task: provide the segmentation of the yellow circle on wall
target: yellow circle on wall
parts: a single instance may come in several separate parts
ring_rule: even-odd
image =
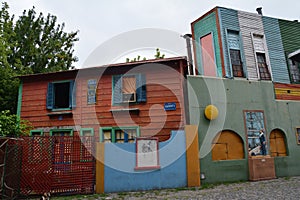
[[[217,118],[218,116],[218,110],[216,106],[212,105],[208,105],[207,107],[206,105],[205,112],[205,117],[210,120],[213,120]]]

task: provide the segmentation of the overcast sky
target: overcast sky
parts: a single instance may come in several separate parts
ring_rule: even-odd
[[[214,7],[219,6],[250,12],[256,12],[256,7],[263,7],[263,15],[273,17],[291,20],[300,20],[300,0],[105,0],[11,0],[7,0],[10,7],[10,14],[21,15],[24,9],[27,10],[35,6],[37,12],[41,12],[46,16],[48,12],[58,17],[59,23],[65,22],[65,31],[69,32],[79,30],[79,40],[76,44],[75,49],[75,54],[80,60],[74,65],[79,68],[94,50],[100,45],[118,35],[129,31],[146,28],[167,29],[182,34],[191,33],[190,23]]]

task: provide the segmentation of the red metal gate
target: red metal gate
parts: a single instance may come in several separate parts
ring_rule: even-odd
[[[92,136],[81,138],[82,137],[64,136],[56,136],[50,137],[36,136],[34,137],[22,137],[23,140],[21,144],[23,149],[20,188],[20,194],[23,196],[43,194],[45,192],[49,192],[53,194],[87,194],[94,193],[95,175],[95,161],[93,157],[95,146],[94,140]]]

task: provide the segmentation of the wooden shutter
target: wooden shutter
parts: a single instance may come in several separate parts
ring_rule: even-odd
[[[212,149],[212,160],[227,160],[227,146],[226,144],[218,143],[216,144],[212,144],[214,145]]]
[[[253,35],[253,45],[256,52],[266,53],[265,52],[265,48],[263,36],[259,35]]]
[[[47,95],[46,102],[46,108],[49,109],[53,109],[54,98],[53,83],[48,83]]]
[[[215,160],[224,160],[243,159],[244,157],[244,147],[243,142],[239,135],[231,131],[223,131],[221,134],[216,137],[217,141],[216,140],[212,150],[212,159]]]
[[[76,88],[75,81],[73,80],[71,81],[70,82],[69,97],[69,107],[71,108],[75,108],[76,106]]]
[[[136,92],[137,98],[137,102],[146,102],[146,78],[144,74],[138,74],[136,77],[136,84],[137,88]]]
[[[122,103],[122,76],[120,75],[117,75],[113,76],[113,102],[114,104],[121,103]]]
[[[287,156],[287,154],[285,142],[285,135],[279,130],[273,130],[270,135],[270,148],[271,156]]]
[[[228,34],[228,43],[229,49],[241,50],[240,49],[240,43],[239,36],[238,32],[229,31]]]

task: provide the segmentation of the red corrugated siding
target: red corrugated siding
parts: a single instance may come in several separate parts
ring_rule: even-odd
[[[21,117],[31,122],[35,128],[43,127],[70,126],[80,125],[82,127],[90,127],[95,128],[95,133],[97,136],[99,126],[103,127],[106,126],[140,126],[142,135],[156,135],[161,136],[161,140],[168,139],[171,130],[175,130],[183,127],[184,122],[182,76],[179,73],[181,66],[185,60],[167,63],[173,68],[173,71],[163,70],[153,67],[150,65],[145,66],[141,72],[146,75],[147,91],[147,102],[138,104],[128,106],[139,109],[139,113],[130,113],[133,123],[129,123],[128,116],[121,117],[117,124],[111,111],[113,109],[119,109],[123,106],[112,106],[112,74],[123,73],[130,68],[114,71],[122,71],[117,73],[110,69],[107,74],[102,76],[97,88],[97,105],[87,105],[87,79],[98,78],[96,73],[90,73],[81,78],[76,80],[76,109],[73,110],[73,115],[63,115],[63,119],[59,121],[58,116],[47,116],[52,112],[46,109],[47,84],[52,81],[76,79],[73,71],[71,75],[64,73],[62,77],[60,74],[49,74],[35,81],[26,78],[23,82]],[[164,111],[164,102],[175,102],[177,107],[176,111]],[[157,127],[162,127],[162,130],[157,130]],[[149,115],[153,115],[151,119]],[[166,118],[166,122],[162,121]]]

